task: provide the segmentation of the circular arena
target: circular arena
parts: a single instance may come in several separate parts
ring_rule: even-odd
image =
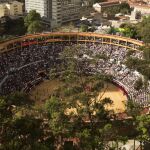
[[[129,98],[134,100],[139,103],[143,106],[147,106],[150,99],[150,85],[146,90],[142,89],[138,91],[134,89],[134,84],[138,78],[143,76],[135,70],[132,70],[126,67],[124,63],[126,59],[127,51],[133,50],[132,56],[143,60],[143,52],[138,49],[144,45],[143,42],[123,37],[111,35],[96,34],[92,33],[60,33],[55,32],[51,33],[46,33],[40,34],[28,35],[21,37],[16,38],[8,41],[4,41],[0,43],[0,95],[6,95],[10,93],[15,91],[19,91],[30,92],[32,88],[36,86],[43,81],[42,73],[50,73],[51,68],[55,67],[59,72],[59,68],[61,61],[59,58],[59,53],[62,52],[65,47],[68,46],[72,47],[76,45],[80,45],[80,48],[86,50],[86,49],[91,51],[93,55],[100,54],[105,54],[108,58],[107,60],[99,59],[98,63],[94,66],[90,65],[89,70],[91,72],[96,72],[103,73],[114,76],[113,77],[112,83],[116,86]]]

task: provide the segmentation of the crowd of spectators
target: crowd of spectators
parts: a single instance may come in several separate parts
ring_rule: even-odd
[[[132,70],[126,67],[125,63],[128,50],[129,49],[123,48],[125,47],[120,47],[112,45],[104,44],[106,45],[94,44],[88,44],[86,48],[89,49],[89,48],[93,51],[94,55],[106,55],[107,57],[107,59],[99,59],[97,64],[94,66],[90,66],[94,69],[93,70],[110,75],[112,75],[114,78],[114,82],[124,89],[125,89],[128,94],[129,97],[142,105],[146,106],[148,103],[150,99],[150,95],[149,97],[150,91],[150,81],[147,88],[143,88],[137,91],[134,87],[135,83],[139,78],[143,78],[143,77],[140,73],[133,69]],[[141,59],[143,59],[143,52],[141,51],[134,51],[134,53],[132,53],[131,57],[135,57]]]
[[[13,50],[7,51],[0,54],[0,95],[5,95],[15,91],[19,91],[24,90],[28,91],[32,85],[36,84],[42,80],[41,72],[50,73],[50,69],[55,67],[58,71],[60,67],[59,67],[62,61],[59,57],[60,52],[62,52],[65,48],[67,46],[73,47],[77,45],[77,43],[71,42],[50,42],[45,44],[36,43],[28,45],[29,44],[20,45],[17,43],[13,45]],[[82,43],[78,42],[78,48],[85,51],[87,50],[91,52],[89,57],[87,54],[83,56],[91,59],[95,56],[99,55],[100,57],[95,65],[91,64],[89,66],[89,70],[107,74],[112,75],[114,79],[115,84],[116,83],[121,87],[125,89],[128,94],[128,96],[142,105],[146,106],[148,104],[148,100],[150,100],[150,84],[147,89],[142,89],[138,91],[134,89],[134,85],[136,81],[139,77],[143,76],[135,70],[128,69],[124,63],[126,59],[126,56],[128,51],[125,47],[121,47],[113,45],[96,43]],[[135,51],[132,53],[132,57],[136,57],[143,60],[143,55],[142,51]]]

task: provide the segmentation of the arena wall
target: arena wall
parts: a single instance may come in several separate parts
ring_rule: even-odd
[[[121,62],[124,61],[125,53],[130,49],[135,50],[135,53],[138,53],[136,57],[141,57],[142,51],[139,51],[139,48],[145,44],[140,41],[124,37],[117,36],[113,35],[108,35],[92,33],[68,33],[53,32],[51,33],[47,33],[27,35],[10,40],[0,42],[0,54],[2,54],[0,68],[1,72],[0,77],[0,94],[6,94],[11,93],[8,91],[15,91],[15,89],[19,90],[23,89],[23,90],[28,92],[31,88],[43,80],[39,75],[41,71],[48,71],[52,64],[54,65],[57,62],[50,62],[51,58],[55,56],[54,53],[57,53],[57,50],[53,46],[58,44],[66,46],[65,43],[78,45],[78,43],[87,46],[92,43],[92,45],[96,45],[92,51],[95,51],[98,46],[100,50],[103,46],[105,53],[109,53],[109,57],[113,55],[113,59],[119,58]],[[135,76],[138,78],[139,75],[132,70],[129,71],[131,72],[126,74],[122,73],[118,73],[113,67],[111,71],[109,66],[104,70],[106,73],[114,76],[114,82],[118,84],[129,97],[135,99],[138,97],[137,101],[141,104],[147,106],[149,98],[149,91],[144,91],[139,92],[134,90],[133,84],[136,79]],[[49,45],[52,51],[48,49],[42,53],[42,49],[37,49],[37,47],[44,47]],[[58,62],[57,66],[59,66],[60,61],[53,59]],[[101,65],[98,69],[102,71]],[[60,48],[60,52],[64,47]],[[34,54],[37,55],[35,58]],[[123,56],[118,57],[122,54]],[[112,50],[114,51],[112,54]],[[31,56],[31,61],[30,59]],[[121,68],[121,63],[120,66]],[[120,77],[122,78],[117,78]]]
[[[64,32],[66,33],[60,32],[51,32],[49,33],[36,34],[21,36],[23,37],[18,37],[10,40],[2,41],[0,43],[0,52],[2,52],[12,50],[17,46],[18,47],[24,46],[28,44],[28,45],[42,43],[52,42],[61,41],[59,42],[68,41],[85,42],[95,42],[105,44],[109,44],[124,47],[129,49],[138,50],[140,46],[142,46],[145,44],[141,41],[140,41],[133,39],[128,38],[114,35],[101,34],[93,33],[78,33],[72,32],[74,33],[68,32]],[[16,41],[19,44],[15,45]],[[33,41],[34,39],[34,43]]]

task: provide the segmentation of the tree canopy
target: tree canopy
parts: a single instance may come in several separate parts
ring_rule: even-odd
[[[113,129],[113,125],[111,119],[115,117],[113,110],[106,109],[107,106],[112,105],[112,101],[108,98],[102,99],[102,96],[105,92],[105,89],[99,96],[100,90],[108,88],[105,85],[106,82],[111,81],[112,77],[110,76],[99,74],[100,73],[90,74],[86,69],[90,63],[96,64],[96,61],[93,61],[93,59],[98,60],[98,58],[94,57],[91,51],[86,50],[80,51],[80,46],[72,48],[67,47],[61,54],[60,57],[63,61],[62,65],[59,68],[61,74],[58,76],[54,69],[50,73],[50,78],[54,79],[53,75],[57,75],[55,77],[63,82],[63,85],[56,89],[52,95],[52,97],[47,101],[46,106],[48,114],[50,113],[49,120],[49,124],[50,128],[54,128],[57,132],[57,137],[65,138],[72,137],[80,141],[79,145],[82,149],[91,150],[100,149],[104,149],[108,143],[106,141],[111,139],[115,139],[115,140],[119,138],[119,136],[116,136],[117,128]],[[84,54],[91,57],[94,59],[83,58]],[[60,126],[60,122],[64,122],[61,124]]]
[[[148,79],[150,79],[150,72],[149,74],[150,70],[150,66],[149,63],[150,65],[149,55],[150,51],[149,53],[150,49],[148,44],[147,46],[144,46],[140,48],[143,50],[144,59],[140,59],[131,57],[129,56],[127,59],[126,64],[130,69],[134,69],[141,73],[143,75]]]
[[[61,85],[54,89],[49,98],[38,107],[36,107],[35,103],[31,101],[27,94],[19,92],[13,93],[8,96],[0,97],[0,140],[1,142],[0,149],[9,150],[31,150],[38,149],[36,150],[60,149],[64,147],[71,149],[76,148],[74,149],[90,150],[94,150],[98,149],[103,150],[106,148],[113,148],[108,143],[108,141],[115,141],[116,144],[114,148],[116,148],[119,142],[125,143],[129,137],[142,141],[142,142],[149,141],[149,116],[145,115],[141,115],[141,107],[129,100],[127,104],[127,109],[126,113],[133,118],[122,120],[118,120],[116,115],[113,110],[107,108],[113,104],[110,98],[102,98],[102,96],[105,92],[107,88],[107,84],[105,83],[112,81],[112,76],[101,74],[95,71],[94,74],[90,68],[90,64],[95,65],[99,58],[104,59],[109,59],[105,56],[95,56],[93,52],[83,48],[81,52],[81,46],[79,45],[75,47],[67,47],[60,54],[58,59],[62,61],[58,68],[56,66],[51,69],[49,77],[51,81],[56,78],[61,81]],[[72,144],[64,144],[72,140],[77,142],[76,146],[72,146]],[[137,67],[138,63],[133,63],[133,64]],[[131,132],[133,133],[131,137]]]
[[[31,10],[28,15],[24,18],[24,23],[27,28],[27,30],[30,34],[31,33],[41,32],[43,29],[41,21],[41,17],[39,13],[38,14],[35,10]]]
[[[149,33],[150,25],[150,16],[146,17],[144,17],[142,21],[143,22],[138,23],[137,26],[137,32],[138,34],[145,43],[150,43],[150,31]]]

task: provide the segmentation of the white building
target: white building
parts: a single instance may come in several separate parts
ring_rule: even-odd
[[[0,17],[7,16],[13,16],[22,15],[23,13],[23,3],[16,1],[11,1],[13,2],[8,2],[0,3]]]
[[[137,11],[141,12],[142,15],[149,14],[150,14],[150,6],[144,6],[140,5],[142,6],[138,5],[135,5],[134,7],[134,11],[135,11],[139,12]]]
[[[102,11],[105,10],[105,8],[107,8],[115,6],[120,5],[121,2],[119,1],[111,1],[109,2],[105,2],[97,3],[93,4],[93,6],[94,10],[100,13],[104,12]]]
[[[88,5],[91,0],[57,0],[25,0],[25,9],[27,13],[31,10],[36,10],[39,14],[40,12],[41,17],[43,17],[50,21],[52,26],[59,26],[64,23],[67,22],[82,18],[81,17],[81,8],[86,7],[86,5]],[[85,2],[87,1],[87,3]]]
[[[131,16],[130,20],[136,20],[136,17],[139,12],[141,14],[141,18],[142,16],[146,16],[150,15],[150,6],[147,6],[143,5],[145,6],[141,5],[130,5],[135,9],[131,12]]]
[[[52,10],[51,6],[52,8],[51,2],[52,4],[52,0],[25,0],[25,10],[28,14],[31,10],[36,10],[36,12],[38,12],[41,16],[42,17],[43,17],[50,20],[51,18]]]

